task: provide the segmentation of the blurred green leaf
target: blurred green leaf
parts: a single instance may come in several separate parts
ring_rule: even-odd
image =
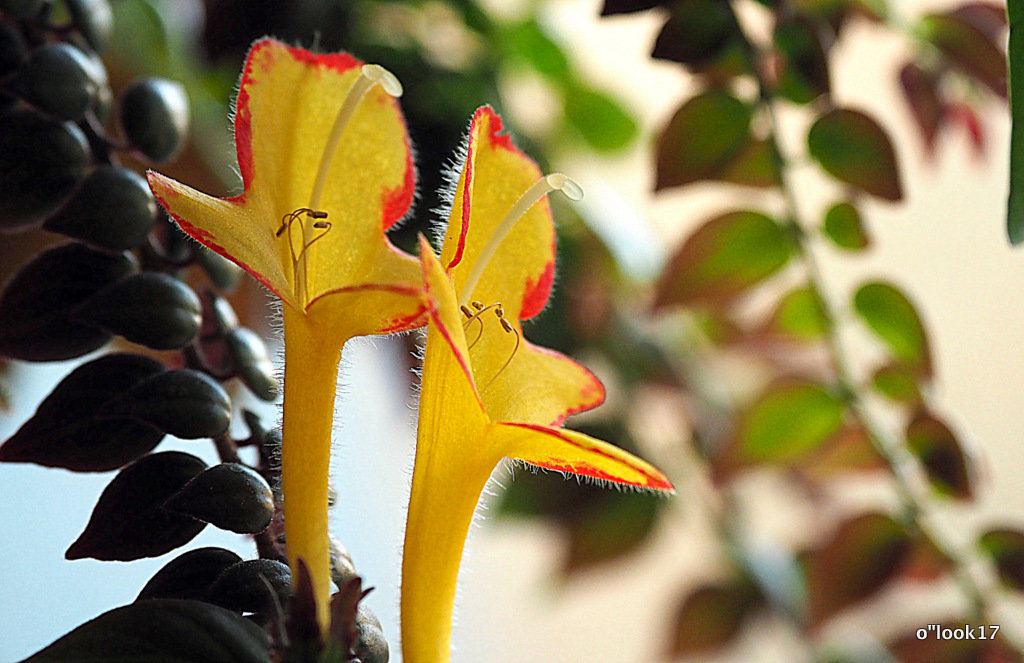
[[[786,463],[818,448],[840,429],[847,409],[840,399],[819,385],[811,382],[794,380],[772,384],[744,414],[738,436],[737,456],[743,461]]]
[[[160,599],[136,603],[112,610],[78,627],[43,650],[22,662],[25,663],[194,663],[265,663],[269,656],[269,642],[265,632],[248,620],[227,610],[200,601]]]
[[[1024,532],[1017,529],[1000,528],[986,531],[979,539],[979,546],[992,557],[1002,583],[1009,587],[1019,591],[1024,591]]]
[[[826,212],[823,223],[823,232],[835,245],[841,248],[851,250],[858,250],[866,248],[870,245],[870,240],[863,223],[859,210],[851,204],[846,202],[833,204]]]
[[[963,500],[970,500],[973,496],[973,478],[969,459],[956,435],[943,421],[925,410],[921,410],[916,413],[907,426],[906,437],[908,448],[921,462],[934,489],[940,494]]]
[[[612,491],[603,490],[595,498],[595,502],[588,508],[566,523],[569,536],[569,545],[563,571],[570,573],[600,563],[616,559],[640,546],[652,531],[663,499],[651,494],[624,494]]]
[[[747,143],[752,110],[745,104],[726,92],[708,92],[690,98],[678,109],[658,139],[656,169],[656,190],[682,185],[705,179],[714,179],[730,166],[734,158]]]
[[[652,57],[682,63],[698,71],[710,64],[725,52],[732,42],[742,41],[742,37],[730,3],[719,0],[687,0],[672,4],[672,13],[656,39]]]
[[[776,308],[770,317],[767,326],[769,331],[795,340],[808,341],[821,338],[827,332],[828,324],[823,303],[814,289],[808,286],[801,286],[786,293],[780,300]]]
[[[1000,96],[1005,97],[1007,93],[1007,71],[1006,56],[998,45],[984,32],[964,18],[952,13],[930,14],[922,17],[919,27],[921,34],[941,51],[953,64]]]
[[[600,90],[577,83],[566,89],[564,112],[566,122],[575,129],[587,144],[593,149],[604,152],[610,152],[623,149],[635,139],[638,129],[635,119],[619,102]]]
[[[668,651],[669,657],[691,656],[724,646],[736,637],[747,618],[761,603],[757,589],[748,581],[738,579],[729,582],[701,585],[684,598],[674,618]]]
[[[865,513],[843,522],[824,545],[808,557],[807,572],[811,622],[818,625],[841,610],[865,599],[876,593],[898,574],[911,549],[911,541],[903,528],[888,515],[877,513]]]
[[[909,404],[915,404],[921,402],[922,396],[918,382],[919,378],[912,367],[899,363],[888,363],[878,368],[872,376],[871,381],[872,386],[877,392],[894,401]]]
[[[789,261],[792,251],[790,240],[783,228],[770,217],[755,211],[734,211],[712,219],[696,230],[670,258],[656,285],[655,307],[660,308],[671,305],[720,305],[728,302],[778,271]]]
[[[773,36],[775,46],[781,58],[781,69],[777,79],[778,92],[787,99],[799,104],[806,104],[823,95],[829,95],[831,86],[827,59],[821,36],[821,28],[807,16],[795,15],[782,20],[785,14],[781,14]]]
[[[826,112],[815,121],[808,134],[808,146],[810,154],[828,172],[839,180],[860,188],[869,193],[889,201],[900,201],[903,195],[895,152],[886,132],[877,122],[862,112],[849,109],[838,108]]]
[[[1018,245],[1024,241],[1024,0],[1007,0],[1007,12],[1009,28],[1008,56],[1011,121],[1011,140],[1009,196],[1007,220],[1007,232],[1012,245]]]
[[[931,362],[927,338],[925,329],[913,304],[898,288],[890,284],[881,282],[872,282],[861,286],[854,295],[854,310],[862,320],[888,348],[893,357],[927,376],[931,374]]]
[[[570,61],[559,44],[550,38],[533,17],[527,20],[507,25],[502,28],[500,34],[501,44],[509,58],[525,63],[537,72],[561,86],[567,86],[572,79]]]
[[[758,139],[749,136],[720,171],[710,178],[742,185],[765,188],[779,186],[781,182],[779,170],[779,159],[772,143],[766,140]]]
[[[114,30],[110,48],[115,59],[129,65],[134,73],[153,75],[173,76],[172,56],[166,28],[162,18],[150,2],[143,0],[121,0],[113,3],[114,15]]]

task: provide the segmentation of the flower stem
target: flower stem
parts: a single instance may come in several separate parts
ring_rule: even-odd
[[[329,468],[338,364],[343,340],[333,333],[329,335],[321,334],[310,319],[290,307],[284,306],[285,353],[284,408],[281,466],[286,543],[293,574],[297,573],[298,559],[304,560],[310,572],[320,625],[325,632],[329,624],[328,609],[330,594],[330,557],[327,522]]]

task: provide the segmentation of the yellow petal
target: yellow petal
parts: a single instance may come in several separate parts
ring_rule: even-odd
[[[158,201],[186,233],[207,247],[239,265],[286,303],[295,306],[296,302],[292,295],[290,268],[286,271],[280,257],[277,242],[268,241],[266,232],[253,231],[262,225],[264,220],[251,205],[246,205],[240,198],[219,199],[200,192],[151,170],[147,175],[152,192]]]
[[[648,489],[675,492],[671,482],[656,468],[631,454],[608,443],[575,431],[532,424],[512,423],[496,423],[488,429],[488,442],[498,448],[503,455],[545,468],[586,476],[605,481]]]
[[[508,211],[528,188],[540,178],[541,173],[536,164],[513,144],[510,136],[502,133],[502,120],[490,107],[483,107],[475,113],[470,128],[466,159],[457,188],[440,259],[453,278],[456,290],[460,292],[482,250]],[[546,198],[533,205],[503,241],[499,250],[488,263],[470,298],[486,303],[502,302],[509,320],[527,319],[539,313],[546,305],[553,281],[555,253],[555,232],[548,202]]]
[[[441,306],[431,306],[423,369],[423,382],[421,390],[416,455],[403,554],[401,607],[403,656],[407,663],[436,663],[448,660],[452,612],[456,581],[464,543],[480,493],[499,457],[484,444],[488,422],[476,396],[465,354],[466,344],[449,279],[427,244],[421,240],[421,256],[428,295],[432,302],[442,302]]]

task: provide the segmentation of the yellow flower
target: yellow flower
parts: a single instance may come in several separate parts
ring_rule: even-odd
[[[532,345],[522,337],[520,321],[538,314],[548,301],[554,273],[555,233],[545,194],[557,188],[574,197],[581,192],[573,182],[560,175],[541,176],[536,166],[501,133],[501,119],[488,107],[477,111],[471,126],[466,161],[458,183],[440,261],[421,239],[425,294],[430,316],[424,359],[416,454],[403,557],[401,610],[403,655],[406,663],[441,663],[449,660],[451,616],[459,566],[468,529],[482,491],[495,466],[506,456],[542,467],[648,489],[672,491],[671,483],[657,469],[610,444],[558,426],[567,415],[597,406],[605,397],[602,385],[590,372],[563,355]]]
[[[405,124],[396,100],[402,88],[392,75],[376,65],[364,65],[345,53],[317,55],[266,38],[255,43],[246,58],[236,105],[235,140],[244,193],[228,199],[213,198],[156,173],[147,174],[155,196],[186,233],[244,268],[283,301],[285,361],[282,469],[287,547],[293,572],[302,558],[310,570],[322,627],[326,622],[330,589],[329,544],[327,532],[328,471],[338,364],[341,348],[350,337],[408,329],[423,317],[422,276],[418,261],[393,248],[384,233],[408,211],[414,192],[414,170]]]

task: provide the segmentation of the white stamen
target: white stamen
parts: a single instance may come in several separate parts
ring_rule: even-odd
[[[377,64],[366,64],[362,66],[360,74],[350,89],[335,119],[323,151],[310,197],[309,209],[318,210],[325,186],[330,165],[339,146],[344,132],[357,107],[372,87],[378,84],[389,96],[400,97],[403,91],[400,81],[390,72]],[[317,239],[313,235],[313,224],[302,224],[302,245],[305,247],[299,257],[302,263],[301,270],[296,263],[295,287],[298,293],[307,293],[306,266],[308,262],[307,248]],[[303,300],[305,304],[305,294]]]
[[[515,225],[535,204],[552,191],[560,191],[572,201],[580,201],[583,196],[583,189],[577,182],[560,173],[552,173],[537,180],[516,202],[508,211],[482,250],[460,292],[459,305],[467,304],[488,263],[502,242]]]

